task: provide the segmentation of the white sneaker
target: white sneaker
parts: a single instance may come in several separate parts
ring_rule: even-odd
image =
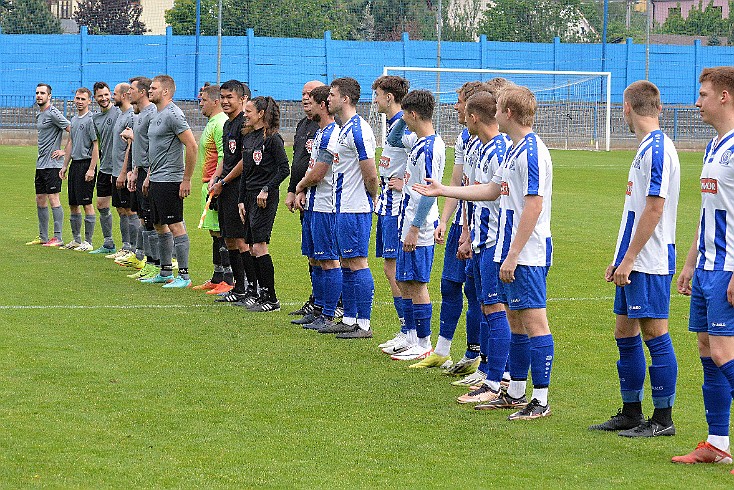
[[[395,334],[394,338],[391,339],[383,343],[378,345],[378,348],[383,349],[389,347],[390,347],[395,344],[402,339],[408,336],[407,335],[401,331],[400,331]]]
[[[486,374],[481,371],[477,370],[476,372],[472,373],[461,379],[453,382],[450,384],[457,386],[463,386],[482,385],[482,384],[486,378]]]
[[[130,253],[130,251],[123,249],[121,249],[117,251],[117,252],[106,255],[105,254],[105,258],[111,259],[115,259],[115,260],[126,255]]]
[[[401,352],[395,354],[391,356],[391,359],[396,360],[416,360],[423,359],[429,356],[432,351],[431,347],[423,347],[418,344],[415,344],[408,349]]]
[[[400,353],[407,350],[415,344],[411,344],[406,333],[402,338],[395,342],[391,345],[382,349],[385,354],[392,355]]]
[[[93,250],[93,248],[92,244],[86,241],[85,241],[80,244],[80,245],[73,249],[76,251],[87,252]]]
[[[73,240],[58,248],[61,250],[72,250],[79,246],[81,244],[80,243],[74,240]]]

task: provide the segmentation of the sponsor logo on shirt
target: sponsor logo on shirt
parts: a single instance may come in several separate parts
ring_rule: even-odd
[[[388,168],[390,165],[391,158],[385,156],[381,156],[379,166],[383,168]]]
[[[334,164],[338,164],[339,162],[339,154],[337,153],[335,153],[333,157],[333,162]]]
[[[640,169],[641,165],[641,156],[639,155],[637,155],[633,161],[632,167],[636,169]]]
[[[631,195],[633,187],[633,183],[632,181],[628,181],[626,191],[626,195],[629,196]]]
[[[722,155],[719,163],[724,166],[728,166],[729,165],[729,161],[732,155],[732,151],[730,150],[726,150]]]
[[[310,153],[312,151],[314,140],[312,139],[308,139],[305,144],[306,151]]]
[[[718,194],[718,183],[716,179],[708,178],[701,178],[701,192],[703,193]]]
[[[502,181],[500,185],[500,194],[503,195],[509,196],[509,186],[507,182],[506,181]]]
[[[256,165],[258,165],[261,163],[262,159],[262,151],[260,150],[254,150],[253,153],[253,159]]]

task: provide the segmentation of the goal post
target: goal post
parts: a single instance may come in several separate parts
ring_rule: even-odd
[[[526,86],[535,94],[538,104],[535,120],[534,129],[550,148],[610,150],[611,122],[611,72],[522,70],[439,68],[392,66],[383,68],[383,75],[395,75],[403,77],[410,81],[410,89],[427,89],[434,93],[437,100],[437,109],[434,114],[434,122],[437,131],[447,143],[451,144],[461,130],[453,107],[457,99],[456,90],[469,81],[487,81],[496,77],[503,77],[518,85]],[[384,115],[378,119],[374,103],[370,113],[370,119],[377,127],[380,141],[384,144],[386,127]]]

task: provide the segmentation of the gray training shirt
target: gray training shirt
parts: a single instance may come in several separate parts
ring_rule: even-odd
[[[112,133],[112,173],[113,177],[117,177],[123,169],[125,154],[128,144],[120,135],[124,129],[133,127],[133,118],[134,112],[132,106],[125,112],[120,114],[117,118],[113,126]],[[128,170],[133,169],[128,161]]]
[[[52,106],[41,112],[36,116],[38,133],[38,154],[37,158],[36,169],[59,168],[63,167],[63,156],[56,159],[50,158],[53,151],[60,149],[64,130],[71,124],[56,107]]]
[[[153,117],[149,126],[149,140],[150,182],[182,182],[184,171],[184,146],[177,136],[190,128],[181,109],[172,102]]]
[[[76,160],[91,159],[92,155],[93,144],[97,139],[96,133],[92,119],[92,113],[88,111],[84,116],[75,115],[71,121],[71,138],[72,142],[71,157],[72,161]]]
[[[100,163],[99,172],[112,174],[112,132],[114,123],[121,111],[115,106],[111,106],[107,111],[94,114],[93,119],[98,136],[100,157]]]
[[[148,130],[150,122],[157,112],[155,104],[151,103],[143,109],[142,109],[135,119],[133,128],[134,136],[134,140],[132,148],[132,159],[135,167],[150,168],[149,157],[149,139]]]

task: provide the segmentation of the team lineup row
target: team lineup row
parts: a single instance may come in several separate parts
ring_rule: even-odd
[[[532,128],[537,103],[531,91],[502,79],[467,83],[458,90],[457,115],[466,128],[457,139],[450,186],[442,186],[446,147],[431,123],[436,100],[428,90],[414,90],[400,77],[382,76],[372,86],[379,111],[387,116],[389,135],[377,168],[375,162],[376,141],[369,125],[355,112],[361,89],[356,79],[338,78],[329,87],[315,81],[305,84],[302,99],[305,116],[298,124],[286,207],[301,212],[303,254],[309,259],[313,293],[295,324],[343,339],[372,338],[370,321],[375,284],[367,260],[373,212],[377,214],[377,256],[382,258],[402,331],[379,347],[395,360],[417,360],[410,368],[444,367],[447,373],[467,375],[457,383],[471,386],[458,400],[481,410],[512,409],[509,420],[529,420],[551,415],[548,392],[555,348],[546,313],[546,276],[552,261],[551,217],[552,163],[549,151]],[[48,214],[44,199],[51,200],[57,232],[58,188],[51,167],[60,179],[69,167],[69,196],[76,249],[92,249],[79,241],[83,205],[88,239],[95,223],[91,193],[76,190],[93,188],[94,169],[101,153],[100,175],[109,181],[112,201],[130,233],[137,232],[138,254],[127,252],[121,262],[155,268],[139,275],[168,287],[188,287],[188,238],[183,220],[183,200],[189,193],[197,146],[181,112],[172,101],[175,85],[169,76],[117,85],[113,99],[123,115],[135,104],[139,113],[129,125],[93,121],[100,144],[89,130],[90,156],[74,153],[84,125],[71,119],[71,143],[60,151],[61,131],[70,125],[50,112],[50,87],[39,83],[39,155],[36,180],[41,242],[47,241]],[[640,144],[630,169],[623,215],[614,257],[604,276],[617,286],[614,304],[622,410],[591,430],[614,430],[627,437],[674,436],[673,411],[678,365],[668,331],[670,288],[675,270],[675,233],[680,174],[676,149],[659,127],[660,93],[653,84],[640,80],[624,91],[624,118]],[[209,120],[198,146],[203,169],[202,222],[212,235],[213,277],[197,288],[220,294],[219,300],[257,311],[279,310],[268,247],[278,201],[277,186],[288,176],[288,162],[278,130],[278,105],[268,97],[249,100],[249,89],[237,81],[202,88],[200,106]],[[703,120],[718,132],[705,153],[701,180],[702,206],[700,225],[677,283],[679,292],[692,296],[690,330],[697,333],[704,374],[703,396],[710,436],[691,453],[673,458],[674,463],[733,462],[729,452],[729,418],[734,385],[734,234],[726,222],[734,191],[729,161],[734,143],[734,68],[720,67],[703,70],[698,105]],[[428,287],[435,243],[446,241],[441,287],[441,327],[435,348],[431,345],[431,306]],[[468,301],[465,357],[453,364],[448,353],[463,305],[462,285]],[[654,414],[646,421],[641,406],[646,369],[643,340],[651,355],[650,375]],[[112,253],[111,216],[106,226],[98,176],[97,202],[106,242],[99,251]],[[111,148],[107,150],[100,129],[111,124]],[[146,103],[155,107],[147,125],[140,122]],[[172,280],[172,249],[178,258],[179,276]],[[105,155],[111,154],[112,172],[103,174]],[[125,208],[124,189],[137,197]],[[440,215],[435,197],[448,197]],[[528,372],[532,373],[533,391],[526,397]],[[104,114],[104,96],[93,93]],[[65,157],[60,170],[48,162]],[[58,130],[53,142],[49,136],[51,125]],[[126,169],[132,146],[132,170]],[[55,245],[60,244],[60,222]]]

